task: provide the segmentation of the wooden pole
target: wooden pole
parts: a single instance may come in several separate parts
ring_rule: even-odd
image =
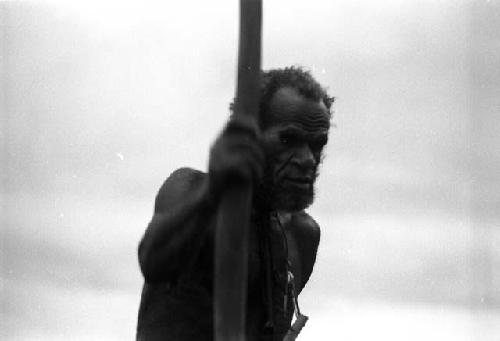
[[[217,223],[215,235],[215,263],[214,286],[214,335],[216,341],[245,341],[245,329],[247,286],[248,232],[250,224],[252,189],[250,184],[239,183],[227,189],[223,194],[217,214]],[[259,104],[259,87],[261,47],[262,0],[240,0],[240,24],[237,85],[234,115],[243,116],[257,120]]]

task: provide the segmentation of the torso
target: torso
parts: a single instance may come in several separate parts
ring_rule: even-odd
[[[293,304],[287,279],[287,272],[289,268],[293,274],[299,293],[311,273],[316,253],[316,247],[312,248],[308,246],[312,242],[307,240],[307,233],[301,235],[300,231],[309,227],[303,223],[304,219],[312,219],[306,214],[302,212],[298,218],[293,215],[272,215],[268,237],[270,242],[271,258],[272,318],[275,336],[269,335],[270,330],[265,330],[264,325],[270,318],[267,308],[267,289],[265,252],[263,247],[262,220],[253,218],[249,238],[248,297],[247,306],[247,340],[280,340],[289,328],[293,312]],[[148,283],[144,285],[139,314],[138,339],[146,335],[143,340],[155,340],[170,334],[172,340],[211,340],[213,331],[212,327],[213,273],[213,239],[208,237],[197,258],[190,267],[186,263],[186,272],[173,281],[153,285]],[[213,231],[216,222],[212,221],[209,228]],[[290,267],[286,267],[289,260]]]

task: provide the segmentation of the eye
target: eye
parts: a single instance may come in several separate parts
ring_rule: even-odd
[[[315,141],[310,145],[311,149],[317,151],[321,151],[327,143],[327,140],[325,139],[320,139],[316,141]]]
[[[280,135],[280,140],[281,144],[285,145],[289,145],[293,143],[296,140],[294,136],[290,134],[286,133]]]

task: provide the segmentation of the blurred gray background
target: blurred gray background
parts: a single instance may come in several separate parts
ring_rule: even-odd
[[[263,68],[303,65],[337,97],[333,128],[318,186],[317,201],[309,211],[322,226],[322,239],[315,271],[301,298],[302,311],[311,317],[300,340],[500,340],[500,1],[313,1],[269,0],[264,5]],[[0,157],[1,187],[1,339],[6,340],[133,340],[142,279],[137,263],[136,248],[152,213],[155,194],[166,177],[180,165],[206,169],[208,148],[227,118],[235,85],[238,15],[237,0],[166,2],[0,2],[1,86]]]

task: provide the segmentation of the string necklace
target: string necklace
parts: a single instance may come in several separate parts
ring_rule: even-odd
[[[284,298],[284,314],[286,314],[289,290],[291,294],[294,307],[295,317],[295,321],[289,330],[284,340],[294,340],[298,335],[308,320],[308,316],[302,314],[298,302],[298,296],[296,291],[295,280],[294,276],[291,270],[291,264],[289,258],[289,254],[288,241],[286,237],[286,233],[282,223],[281,216],[278,212],[275,212],[275,216],[278,223],[283,236],[284,243],[286,252],[286,260],[287,280]]]

